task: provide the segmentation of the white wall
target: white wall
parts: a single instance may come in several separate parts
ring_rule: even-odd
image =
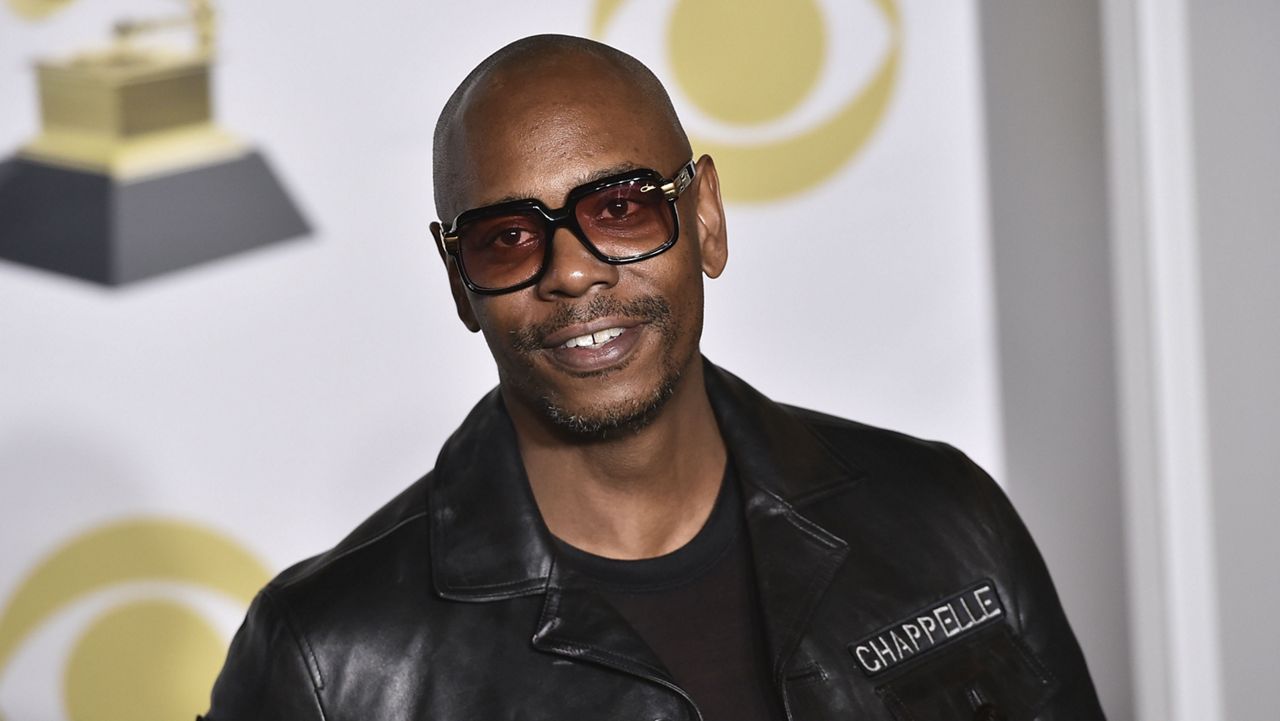
[[[1223,718],[1233,721],[1264,721],[1276,716],[1275,683],[1280,677],[1280,627],[1273,622],[1274,611],[1280,604],[1280,567],[1275,552],[1280,543],[1275,517],[1280,505],[1280,381],[1280,240],[1280,83],[1275,82],[1280,55],[1272,30],[1280,26],[1280,4],[1253,0],[1192,0],[1188,7],[1198,212],[1214,538],[1222,672]]]

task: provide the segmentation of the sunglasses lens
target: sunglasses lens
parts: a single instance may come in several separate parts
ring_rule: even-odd
[[[546,237],[546,221],[535,210],[475,219],[458,228],[460,258],[463,267],[472,283],[482,288],[497,290],[519,285],[537,274],[543,260]]]
[[[614,185],[580,197],[575,207],[575,217],[582,231],[599,252],[613,260],[626,260],[650,253],[671,242],[675,233],[675,219],[674,208],[667,200],[657,182],[647,179],[637,179]]]

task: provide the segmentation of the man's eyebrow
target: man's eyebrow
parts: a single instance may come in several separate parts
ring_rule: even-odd
[[[576,178],[572,187],[576,188],[608,177],[640,169],[645,167],[633,162],[627,161],[608,167],[602,168],[583,174]],[[536,197],[532,192],[512,194],[495,199],[485,205],[495,205],[515,201],[532,199]],[[563,201],[563,197],[556,204]]]
[[[607,177],[640,169],[643,167],[633,162],[627,161],[613,166],[596,170],[579,177],[575,183],[574,187],[578,187]]]

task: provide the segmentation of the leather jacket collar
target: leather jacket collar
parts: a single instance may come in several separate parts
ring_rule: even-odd
[[[433,583],[440,596],[454,600],[480,602],[544,593],[549,597],[534,643],[550,650],[583,655],[603,647],[643,665],[653,663],[633,635],[623,633],[604,640],[598,630],[626,626],[599,622],[611,620],[610,609],[597,607],[565,590],[572,585],[555,562],[549,535],[535,504],[517,448],[514,429],[495,388],[475,408],[441,450],[428,500],[431,527]],[[768,400],[741,380],[704,360],[704,376],[711,403],[742,484],[747,526],[752,539],[758,584],[776,673],[780,676],[813,608],[848,551],[846,542],[806,518],[797,509],[806,503],[855,483],[863,473],[847,459],[840,457],[784,408]],[[646,673],[634,667],[626,670],[662,680],[665,673],[657,663]]]

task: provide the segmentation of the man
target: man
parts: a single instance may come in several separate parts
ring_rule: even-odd
[[[696,159],[661,83],[636,60],[606,46],[576,38],[538,35],[505,47],[471,73],[444,107],[435,135],[436,237],[463,325],[484,335],[498,367],[499,387],[480,402],[442,449],[436,468],[329,552],[285,571],[256,598],[214,690],[209,719],[708,719],[1102,719],[1084,662],[1030,538],[998,488],[962,454],[945,446],[774,403],[700,356],[704,275],[713,279],[726,267],[727,237],[715,166],[709,156]]]

